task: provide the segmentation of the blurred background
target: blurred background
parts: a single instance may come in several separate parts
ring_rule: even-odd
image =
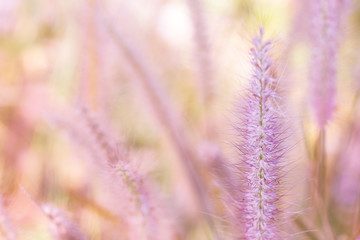
[[[296,148],[290,156],[297,167],[292,176],[297,180],[302,179],[289,198],[296,202],[304,215],[308,215],[309,201],[308,187],[310,162],[306,152],[315,140],[317,132],[307,108],[308,66],[309,54],[307,31],[310,27],[306,1],[278,0],[230,0],[226,1],[204,0],[200,1],[184,0],[67,0],[0,0],[0,187],[2,198],[1,222],[4,239],[53,239],[52,230],[47,227],[52,220],[40,206],[45,203],[52,203],[64,211],[90,239],[122,239],[124,230],[119,227],[115,208],[121,206],[124,192],[114,196],[109,184],[116,182],[102,180],[110,173],[99,171],[97,151],[107,151],[107,141],[121,149],[132,168],[150,184],[166,213],[172,237],[162,239],[215,239],[214,229],[220,229],[218,234],[231,238],[228,232],[227,206],[223,202],[224,197],[222,179],[219,162],[236,162],[231,143],[233,136],[231,126],[236,100],[244,93],[251,71],[248,52],[253,38],[260,26],[264,26],[266,39],[274,39],[273,53],[277,63],[279,76],[288,97],[289,123],[294,126]],[[359,35],[360,13],[359,3],[355,1],[343,30],[339,55],[337,108],[334,120],[329,127],[327,143],[330,165],[337,160],[345,130],[351,132],[359,116],[357,100],[360,83]],[[333,216],[334,227],[340,236],[346,236],[347,226],[342,216]],[[315,221],[309,221],[304,225],[294,225],[294,233],[312,229]],[[360,155],[354,153],[345,153],[355,159]],[[344,178],[336,182],[349,186]],[[312,239],[309,235],[300,235],[300,239]],[[97,134],[94,140],[89,140],[92,132]],[[217,220],[208,220],[212,213]],[[350,186],[350,192],[357,196]],[[101,140],[104,134],[107,140]]]

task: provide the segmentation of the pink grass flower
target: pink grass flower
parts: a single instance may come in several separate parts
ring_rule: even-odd
[[[127,239],[171,239],[174,234],[172,222],[169,216],[168,209],[163,206],[162,194],[157,188],[150,177],[145,173],[139,169],[138,162],[134,157],[134,153],[131,149],[123,140],[119,141],[116,137],[112,136],[111,132],[104,122],[97,118],[96,114],[81,105],[77,117],[73,116],[76,121],[58,121],[58,124],[64,127],[70,134],[74,142],[88,151],[90,163],[94,166],[95,171],[104,185],[103,194],[107,196],[102,204],[119,218],[126,231],[122,231],[123,237]]]
[[[3,197],[1,195],[0,198],[0,235],[1,239],[8,240],[13,240],[17,239],[17,234],[9,216],[6,210]]]
[[[280,220],[281,211],[279,206],[281,177],[282,173],[282,164],[285,150],[283,146],[284,136],[284,132],[278,105],[279,97],[277,91],[278,79],[274,78],[273,68],[273,64],[269,54],[272,44],[270,41],[263,42],[263,30],[260,28],[260,35],[253,39],[254,46],[251,50],[253,73],[250,79],[250,84],[240,120],[236,128],[238,136],[240,139],[236,146],[239,153],[240,161],[236,166],[241,178],[240,194],[236,200],[236,208],[240,210],[238,221],[243,229],[244,239],[259,239],[263,240],[272,239],[282,239],[278,224]]]
[[[76,224],[69,219],[63,211],[56,207],[55,205],[51,204],[42,204],[40,207],[49,220],[49,226],[52,234],[55,239],[68,240],[84,240],[88,239],[80,230],[76,225]]]
[[[340,157],[339,162],[337,169],[337,176],[333,184],[334,185],[333,194],[334,199],[341,205],[346,206],[353,208],[359,199],[360,193],[359,180],[360,182],[360,167],[359,162],[360,150],[359,146],[360,142],[360,125],[357,125],[353,130],[353,136],[347,147],[344,151]]]
[[[316,122],[319,127],[324,127],[333,116],[335,107],[337,67],[337,59],[339,47],[339,42],[341,33],[340,29],[342,25],[342,21],[346,15],[348,3],[336,0],[316,0],[311,3],[312,18],[311,35],[312,49],[310,65],[310,99]]]

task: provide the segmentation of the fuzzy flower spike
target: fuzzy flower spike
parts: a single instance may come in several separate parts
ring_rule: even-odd
[[[239,124],[235,127],[240,141],[235,145],[239,152],[239,161],[237,167],[241,177],[240,195],[239,193],[235,206],[241,211],[237,218],[240,225],[243,229],[243,237],[240,239],[253,240],[283,239],[277,226],[280,219],[280,211],[279,206],[281,175],[284,151],[283,143],[284,139],[282,127],[281,114],[280,116],[277,102],[279,102],[277,89],[278,79],[274,78],[273,64],[269,54],[272,44],[270,41],[263,42],[263,30],[261,27],[259,36],[253,39],[254,46],[251,50],[251,61],[253,69],[253,73],[249,81],[250,84],[240,119]]]
[[[312,36],[312,50],[310,64],[310,95],[311,104],[317,125],[323,129],[332,118],[335,107],[337,66],[337,59],[339,44],[339,36],[342,34],[339,28],[343,13],[339,0],[317,0],[312,2],[312,26],[311,30]]]

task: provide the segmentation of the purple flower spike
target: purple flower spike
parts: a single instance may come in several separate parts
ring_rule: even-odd
[[[337,58],[339,46],[340,26],[343,12],[339,1],[333,0],[317,0],[312,2],[312,30],[311,34],[312,48],[310,68],[310,82],[311,106],[312,104],[315,120],[319,127],[324,127],[327,123],[332,118],[335,107],[336,87],[337,63]]]
[[[236,201],[236,207],[241,211],[237,218],[240,224],[243,228],[243,238],[247,240],[254,239],[260,240],[283,239],[277,226],[280,219],[279,199],[280,195],[281,165],[285,150],[282,146],[284,139],[282,127],[282,118],[277,107],[279,102],[277,88],[278,79],[274,78],[273,64],[269,56],[269,51],[272,45],[270,41],[263,42],[263,31],[261,28],[259,36],[253,39],[254,46],[251,50],[253,73],[249,81],[250,85],[240,119],[239,125],[236,128],[239,140],[235,147],[239,150],[240,160],[237,166],[241,180],[240,192]]]

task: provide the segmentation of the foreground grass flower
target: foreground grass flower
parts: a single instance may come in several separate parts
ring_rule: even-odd
[[[282,118],[277,107],[279,102],[277,90],[278,79],[274,78],[273,64],[269,54],[272,44],[270,41],[263,42],[263,30],[260,28],[260,35],[253,39],[254,46],[251,50],[253,73],[250,79],[250,85],[236,130],[240,139],[236,146],[239,151],[240,160],[237,165],[237,169],[241,177],[241,189],[239,194],[240,198],[236,203],[237,207],[240,211],[238,218],[239,224],[243,227],[244,239],[282,239],[278,226],[281,211],[279,206],[282,163],[285,150],[283,146],[284,138],[284,134]]]

